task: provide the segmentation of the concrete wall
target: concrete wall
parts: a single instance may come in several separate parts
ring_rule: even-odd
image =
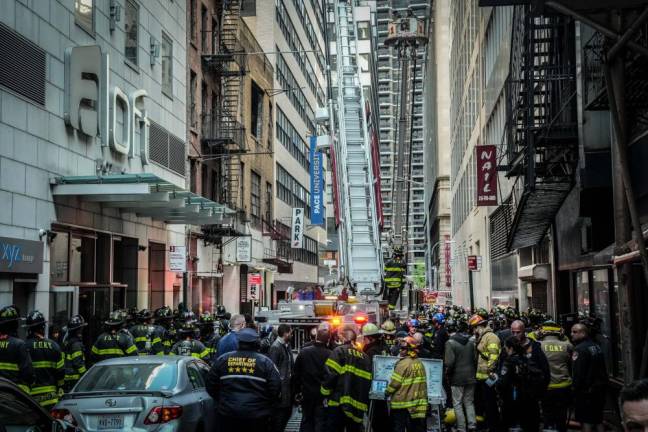
[[[3,3],[0,20],[46,52],[46,105],[41,106],[0,86],[0,197],[3,209],[0,213],[0,236],[38,240],[38,229],[50,229],[52,222],[59,221],[138,238],[142,246],[150,239],[169,244],[183,244],[183,226],[165,226],[145,218],[138,218],[74,199],[61,200],[55,207],[49,181],[59,176],[96,175],[96,159],[112,162],[115,173],[123,171],[130,173],[150,172],[182,187],[185,178],[153,163],[143,167],[139,158],[130,159],[116,154],[100,143],[99,139],[88,139],[66,126],[63,119],[64,103],[64,53],[66,48],[83,45],[99,45],[104,53],[108,53],[110,64],[110,85],[119,87],[127,93],[143,88],[148,94],[145,103],[149,118],[180,138],[185,137],[185,2],[170,2],[163,0],[139,2],[139,67],[126,64],[124,54],[124,19],[117,23],[114,33],[109,31],[109,2],[95,2],[95,31],[92,36],[74,23],[74,2],[57,0],[28,2],[10,0]],[[160,57],[150,66],[150,38],[161,41],[163,31],[173,39],[173,99],[162,94]],[[39,276],[35,305],[47,314],[49,289],[49,255],[46,250],[43,274]],[[137,304],[147,303],[147,252],[138,252],[138,290],[141,295]]]

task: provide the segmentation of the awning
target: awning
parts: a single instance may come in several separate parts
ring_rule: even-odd
[[[170,224],[206,225],[219,224],[231,224],[235,211],[222,204],[210,200],[183,189],[150,173],[139,174],[114,174],[102,176],[69,176],[59,177],[53,180],[52,192],[54,196],[78,196],[84,201],[101,203],[104,207],[119,208],[122,212],[133,213],[140,217],[147,217]]]

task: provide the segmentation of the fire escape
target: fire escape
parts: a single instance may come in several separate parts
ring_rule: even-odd
[[[241,5],[241,0],[231,0],[223,4],[219,44],[213,53],[202,53],[202,65],[204,69],[219,76],[221,81],[221,91],[220,104],[215,112],[202,113],[202,123],[201,146],[206,160],[215,160],[221,169],[223,179],[218,190],[219,200],[238,212],[232,224],[203,226],[203,234],[206,241],[215,242],[222,236],[236,236],[239,230],[237,228],[245,217],[245,213],[240,195],[241,157],[247,150],[242,104],[243,100],[243,78],[247,72],[245,53],[239,42],[239,25]]]
[[[508,112],[507,177],[515,178],[515,184],[508,200],[510,212],[507,216],[507,250],[515,249],[534,245],[540,242],[575,182],[575,172],[578,155],[577,109],[573,20],[557,14],[535,15],[528,6],[517,6],[514,12],[510,73],[507,85]]]

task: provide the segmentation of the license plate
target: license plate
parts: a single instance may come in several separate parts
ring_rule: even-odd
[[[124,417],[117,415],[110,415],[108,416],[99,416],[98,421],[98,429],[101,430],[124,429]]]

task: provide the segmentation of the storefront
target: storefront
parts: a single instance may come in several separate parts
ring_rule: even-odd
[[[147,308],[153,310],[165,305],[176,309],[183,300],[184,272],[189,283],[195,282],[193,291],[187,286],[187,302],[198,312],[205,309],[200,307],[205,300],[209,303],[206,309],[210,310],[214,294],[210,279],[206,284],[196,274],[194,267],[198,260],[190,247],[185,230],[186,226],[227,221],[229,210],[221,205],[186,191],[151,173],[117,175],[66,177],[57,178],[52,190],[59,220],[52,224],[49,238],[50,264],[50,320],[53,324],[63,326],[72,314],[81,314],[89,323],[87,334],[88,342],[100,332],[104,321],[112,311],[125,308]]]
[[[21,314],[26,314],[37,306],[36,295],[38,281],[43,272],[43,242],[12,238],[0,237],[0,305],[13,304],[17,306]]]

